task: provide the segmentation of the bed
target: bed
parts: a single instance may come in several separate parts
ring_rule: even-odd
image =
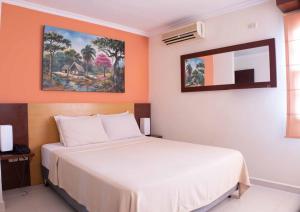
[[[73,147],[64,147],[61,143],[46,144],[42,146],[42,165],[44,180],[48,183],[78,211],[117,212],[173,212],[206,211],[238,189],[241,195],[250,185],[248,173],[242,154],[235,150],[156,138],[141,136],[139,137]]]

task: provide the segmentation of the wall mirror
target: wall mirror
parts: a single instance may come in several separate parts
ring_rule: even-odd
[[[184,55],[181,56],[181,88],[182,92],[217,90],[253,88],[276,87],[276,67],[275,44],[275,39],[266,39],[268,40],[263,40],[215,49]]]

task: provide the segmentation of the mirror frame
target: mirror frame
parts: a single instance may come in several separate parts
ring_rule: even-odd
[[[275,39],[274,38],[252,42],[236,45],[220,48],[214,49],[183,55],[181,57],[181,92],[192,92],[203,91],[222,90],[237,89],[260,88],[277,87],[276,66],[276,58],[275,43]],[[241,50],[259,47],[264,46],[269,46],[270,72],[270,81],[259,82],[243,84],[235,84],[213,85],[193,87],[185,87],[185,60],[197,57],[201,57],[206,56],[223,53]]]

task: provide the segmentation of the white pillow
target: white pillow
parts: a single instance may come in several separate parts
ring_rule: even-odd
[[[124,114],[120,116],[109,116],[103,115],[105,116],[100,116],[105,130],[108,136],[111,140],[124,139],[134,137],[142,136],[134,116],[135,115],[127,113],[129,114]]]
[[[108,117],[119,116],[128,115],[129,113],[127,110],[126,112],[113,114],[97,114],[98,116],[103,117]]]
[[[85,118],[67,119],[61,119],[60,118],[59,123],[61,130],[61,135],[63,139],[63,145],[69,147],[73,146],[77,146],[89,144],[103,142],[108,141],[108,137],[103,127],[100,117],[96,117],[94,116],[92,117]]]
[[[61,131],[60,123],[59,121],[63,119],[73,119],[88,118],[92,116],[69,116],[59,115],[55,115],[54,117],[58,131],[59,132],[60,140],[61,143],[64,144],[64,142]]]

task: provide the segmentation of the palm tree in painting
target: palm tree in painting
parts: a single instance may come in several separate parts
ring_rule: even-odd
[[[68,59],[70,63],[71,63],[75,62],[80,64],[81,63],[82,55],[81,57],[80,53],[76,52],[77,51],[73,49],[69,49],[64,52]]]
[[[193,69],[190,63],[189,62],[186,66],[186,83],[187,85],[191,83],[191,81],[192,73]]]
[[[61,35],[55,32],[49,32],[44,34],[44,48],[49,54],[49,74],[51,81],[52,79],[52,65],[54,56],[57,51],[63,51],[71,46],[71,41],[67,39],[66,39]]]
[[[85,66],[86,76],[88,75],[88,65],[91,61],[92,60],[93,60],[96,55],[96,50],[90,45],[86,45],[81,51],[81,53],[85,62]]]

